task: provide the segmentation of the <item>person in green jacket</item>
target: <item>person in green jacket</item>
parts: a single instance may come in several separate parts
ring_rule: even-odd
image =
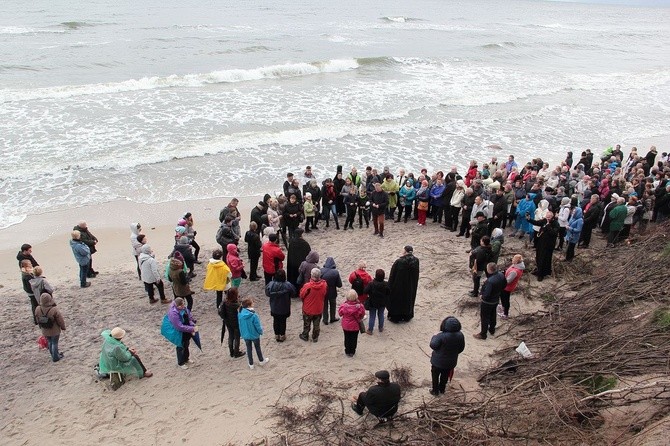
[[[99,374],[119,373],[123,375],[134,375],[140,378],[144,377],[148,378],[153,376],[153,373],[146,369],[139,357],[135,349],[127,347],[122,340],[125,335],[125,330],[119,327],[116,327],[111,330],[104,330],[101,334],[104,340],[99,361]]]
[[[614,247],[618,237],[624,226],[624,221],[627,215],[628,211],[623,197],[619,197],[617,200],[617,204],[609,213],[610,222],[607,240],[607,247]]]
[[[386,218],[392,220],[394,219],[394,215],[397,204],[397,197],[399,190],[399,186],[394,180],[393,175],[389,173],[384,180],[381,185],[383,191],[387,193],[389,199],[388,205],[386,211]]]

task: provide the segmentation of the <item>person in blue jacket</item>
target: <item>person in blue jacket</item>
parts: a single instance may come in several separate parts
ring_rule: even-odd
[[[172,303],[168,312],[164,317],[161,329],[161,334],[168,340],[176,346],[177,361],[180,368],[186,370],[194,361],[190,359],[189,345],[191,338],[199,331],[196,323],[187,307],[185,300],[178,296]]]
[[[527,234],[532,234],[533,232],[532,224],[529,223],[526,218],[526,213],[533,217],[536,209],[537,208],[534,202],[535,194],[528,193],[525,198],[518,202],[516,213],[516,218],[514,227],[515,231],[511,236],[517,236],[522,239]]]
[[[583,227],[583,210],[579,207],[575,207],[568,222],[566,237],[568,243],[568,247],[566,252],[565,261],[571,261],[575,254],[575,248],[580,238]]]
[[[259,365],[264,365],[270,361],[268,357],[263,357],[260,344],[260,336],[263,335],[263,329],[258,315],[253,308],[253,298],[247,297],[241,301],[242,308],[238,315],[238,320],[241,338],[245,340],[249,368],[254,369],[252,345],[254,346],[259,360]]]
[[[433,218],[433,222],[442,223],[442,195],[446,187],[443,183],[442,179],[438,178],[435,183],[430,189],[430,202],[431,210]]]
[[[445,393],[447,383],[453,375],[453,371],[457,364],[459,354],[464,351],[465,345],[464,336],[461,331],[461,324],[459,320],[453,316],[449,316],[443,320],[440,326],[440,332],[433,336],[430,342],[430,347],[433,351],[431,357],[431,364],[432,386],[430,393],[435,396]]]
[[[416,197],[416,190],[414,187],[412,179],[407,179],[404,186],[400,189],[399,193],[400,199],[398,206],[399,211],[398,216],[396,222],[401,222],[401,217],[404,211],[405,215],[404,219],[404,223],[407,223],[408,219],[411,217],[414,201]]]
[[[71,236],[70,245],[76,260],[79,266],[79,270],[80,288],[90,287],[91,283],[86,280],[88,276],[91,257],[91,253],[90,249],[81,239],[81,233],[77,230],[72,230]]]

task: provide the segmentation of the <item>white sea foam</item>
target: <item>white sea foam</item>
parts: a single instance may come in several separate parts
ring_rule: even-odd
[[[6,26],[0,26],[0,35],[5,34],[26,34],[49,33],[65,33],[66,31],[62,29],[56,29],[34,28],[28,27]]]
[[[98,95],[132,91],[177,87],[198,87],[206,84],[223,83],[231,83],[269,79],[275,79],[313,75],[323,73],[335,73],[354,70],[360,66],[355,59],[336,59],[323,62],[301,63],[293,63],[267,66],[253,69],[236,69],[215,71],[203,74],[173,75],[165,77],[147,77],[114,83],[60,86],[28,90],[14,90],[6,89],[0,90],[0,103],[18,101],[67,98],[75,96],[90,95]]]

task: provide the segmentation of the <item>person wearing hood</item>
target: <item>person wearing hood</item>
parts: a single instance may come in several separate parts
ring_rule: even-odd
[[[360,324],[365,315],[365,307],[358,301],[358,296],[355,290],[349,290],[346,295],[346,301],[338,308],[338,313],[341,317],[341,323],[344,334],[344,344],[346,356],[351,357],[355,355]]]
[[[556,240],[559,230],[558,224],[554,217],[553,211],[548,211],[543,219],[539,220],[533,220],[526,216],[526,220],[531,224],[540,227],[535,244],[537,269],[532,273],[537,275],[538,281],[542,281],[546,276],[550,276],[552,272],[552,266],[553,254],[556,244]]]
[[[491,262],[498,264],[498,261],[502,246],[504,243],[504,236],[502,228],[496,228],[492,230],[491,241]]]
[[[455,317],[449,316],[440,323],[440,331],[432,337],[429,345],[432,350],[431,359],[431,365],[432,387],[430,393],[435,396],[445,393],[448,381],[453,377],[453,371],[457,364],[458,355],[464,351],[465,345],[464,337],[461,331],[461,322]]]
[[[196,259],[193,253],[188,237],[184,235],[179,239],[177,243],[174,247],[170,257],[174,256],[175,253],[178,252],[182,255],[185,264],[188,269],[188,274],[191,279],[197,275],[194,272],[194,267]]]
[[[79,270],[80,288],[90,287],[91,283],[87,281],[87,280],[91,257],[91,252],[89,246],[84,243],[81,239],[81,233],[77,230],[73,230],[71,234],[70,246],[73,252],[75,259],[79,266]]]
[[[141,231],[141,227],[140,223],[131,223],[130,226],[131,233],[130,238],[132,251],[136,261],[138,277],[141,281],[141,273],[139,265],[139,257],[141,250],[142,245],[146,243],[146,237]]]
[[[63,358],[63,354],[59,352],[59,339],[61,332],[66,330],[65,321],[52,296],[47,293],[43,293],[40,297],[39,305],[35,310],[34,316],[41,330],[43,336],[47,339],[49,351],[53,362],[57,362]]]
[[[184,298],[187,302],[187,306],[188,310],[192,310],[193,306],[193,293],[189,287],[190,278],[184,270],[184,262],[183,258],[179,252],[175,252],[174,257],[169,261],[168,280],[171,282],[174,296]]]
[[[570,218],[571,212],[571,201],[569,197],[563,197],[561,200],[560,208],[559,208],[557,221],[559,225],[559,244],[557,248],[558,251],[562,251],[565,237],[567,232],[568,222]]]
[[[215,249],[212,253],[212,257],[208,262],[206,274],[203,286],[203,290],[216,291],[216,304],[217,308],[220,308],[223,298],[223,293],[231,288],[232,282],[232,274],[228,266],[222,259],[223,255],[223,251],[219,249]]]
[[[300,291],[299,295],[302,301],[303,331],[299,336],[303,341],[308,341],[310,329],[313,327],[312,332],[312,341],[317,343],[320,332],[320,322],[324,308],[324,304],[328,290],[328,287],[325,281],[321,279],[321,270],[318,268],[312,268],[310,275],[310,281],[303,285]]]
[[[495,333],[496,323],[496,312],[501,294],[507,283],[504,274],[498,271],[497,265],[493,263],[489,263],[486,267],[486,273],[487,279],[482,287],[481,294],[480,311],[481,331],[473,335],[474,339],[487,340],[487,331],[492,337]]]
[[[500,295],[501,305],[498,309],[498,315],[503,319],[508,319],[509,315],[511,293],[515,291],[520,280],[525,270],[525,266],[522,255],[517,254],[512,257],[512,263],[505,272],[506,287],[502,290]]]
[[[533,220],[540,220],[544,219],[545,215],[549,210],[549,203],[547,199],[542,199],[539,203],[537,208],[534,213]],[[535,242],[541,228],[537,225],[532,225],[532,232],[530,241],[533,247]],[[560,222],[559,225],[560,228]]]
[[[21,262],[24,260],[29,260],[33,268],[40,265],[38,263],[32,255],[32,246],[26,243],[21,246],[20,250],[17,254],[16,258],[18,262],[20,269],[21,267]]]
[[[135,349],[127,347],[123,341],[126,331],[118,326],[110,330],[108,329],[102,332],[103,343],[99,359],[99,373],[107,375],[111,373],[119,373],[122,375],[133,375],[139,378],[150,378],[154,374],[145,368]]]
[[[73,231],[79,231],[80,235],[80,240],[89,247],[90,252],[88,268],[87,277],[92,278],[98,275],[99,272],[93,270],[92,261],[92,255],[97,252],[96,245],[98,243],[98,239],[91,233],[85,221],[80,221],[78,225],[74,226]]]
[[[318,252],[311,250],[307,255],[304,261],[300,265],[298,270],[297,287],[296,286],[298,293],[300,290],[300,288],[310,280],[311,274],[312,269],[320,267],[318,266],[319,260],[319,256]]]
[[[193,254],[195,263],[199,264],[203,263],[197,259],[200,252],[200,247],[195,239],[197,232],[194,228],[194,221],[193,216],[191,212],[187,212],[183,217],[186,222],[186,230],[185,235],[187,236],[189,244],[193,247],[194,251]],[[239,239],[240,234],[239,223],[240,218],[238,213],[236,218],[234,218],[232,226],[233,232],[235,232]],[[232,199],[236,201],[238,199]]]
[[[412,246],[406,245],[403,250],[403,254],[393,263],[389,277],[389,286],[391,291],[389,299],[388,314],[388,320],[395,323],[402,322],[409,322],[414,316],[414,308],[418,286],[419,274],[419,259],[414,256]]]
[[[250,222],[255,222],[257,226],[257,231],[259,235],[264,225],[267,225],[267,217],[266,213],[267,205],[263,201],[259,201],[257,205],[251,210],[250,215]],[[263,223],[265,219],[265,224]],[[225,215],[224,218],[225,221]]]
[[[158,289],[160,298],[162,303],[167,304],[172,301],[166,298],[164,291],[164,287],[159,268],[158,262],[155,260],[153,252],[149,244],[144,244],[141,249],[141,253],[139,259],[142,279],[151,304],[158,302],[158,300],[154,298],[154,286]]]
[[[616,206],[609,211],[609,217],[610,219],[609,230],[607,238],[607,247],[614,247],[624,226],[624,221],[628,214],[628,210],[626,205],[625,198],[621,197],[617,198]]]
[[[168,312],[164,319],[161,329],[161,334],[168,340],[176,346],[176,351],[178,366],[183,369],[189,369],[188,364],[192,364],[194,361],[190,360],[190,355],[189,348],[190,340],[199,330],[194,320],[183,299],[178,297],[172,303]]]
[[[307,256],[311,251],[310,245],[303,237],[304,232],[302,228],[297,228],[294,233],[294,237],[289,245],[287,259],[287,268],[286,273],[288,281],[296,288],[298,285],[299,270],[300,266]]]
[[[273,326],[276,342],[284,342],[286,339],[286,321],[291,313],[291,298],[296,297],[297,293],[296,289],[291,283],[287,281],[285,270],[280,269],[275,274],[274,279],[265,287],[265,293],[269,298],[270,309],[273,320]]]
[[[240,287],[243,276],[245,276],[244,268],[244,264],[239,255],[237,245],[231,243],[226,246],[227,252],[226,263],[231,271],[232,283],[232,287],[240,288]]]
[[[238,320],[241,338],[245,341],[247,351],[248,365],[250,369],[254,369],[253,353],[252,346],[255,348],[259,361],[259,365],[266,365],[269,361],[270,357],[264,357],[261,349],[260,338],[263,334],[263,329],[260,320],[253,307],[253,302],[252,298],[248,297],[241,301],[242,308],[238,315]]]
[[[327,285],[327,290],[326,301],[324,302],[323,315],[323,322],[326,326],[327,324],[339,321],[340,319],[336,317],[336,311],[337,289],[342,287],[342,282],[339,271],[336,269],[336,265],[334,259],[328,256],[321,271],[321,279],[325,281]]]
[[[570,261],[574,258],[576,245],[579,241],[583,226],[582,208],[577,207],[572,211],[572,215],[569,220],[566,234],[566,238],[568,245],[565,258],[565,261]]]
[[[29,281],[32,292],[34,296],[40,296],[44,293],[48,294],[53,295],[54,290],[52,286],[47,282],[46,278],[42,276],[43,270],[41,266],[36,266],[33,270],[33,277]]]
[[[536,210],[536,206],[533,200],[536,195],[528,193],[523,199],[518,202],[516,212],[517,215],[514,226],[515,230],[511,235],[512,237],[517,236],[521,239],[526,234],[533,234],[533,228],[526,217],[527,216],[533,216]]]

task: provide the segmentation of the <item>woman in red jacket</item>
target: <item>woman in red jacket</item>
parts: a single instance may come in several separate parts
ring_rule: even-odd
[[[358,300],[358,294],[353,289],[347,292],[346,300],[339,308],[338,313],[341,317],[341,322],[344,333],[344,338],[345,354],[349,357],[354,357],[356,349],[359,330],[359,323],[363,318],[365,314],[365,308]]]
[[[359,261],[357,270],[353,271],[349,276],[348,280],[351,285],[353,290],[357,293],[359,302],[363,304],[367,300],[368,296],[364,291],[365,287],[372,281],[372,277],[370,275],[366,270],[366,262],[363,260]]]

